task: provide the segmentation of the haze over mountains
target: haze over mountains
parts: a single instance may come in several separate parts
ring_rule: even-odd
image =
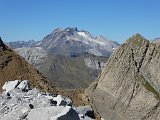
[[[63,29],[61,28],[57,28],[52,32],[45,37],[44,37],[42,41],[37,42],[31,41],[26,42],[26,46],[23,42],[16,41],[18,42],[7,43],[11,48],[15,48],[14,50],[20,55],[26,59],[29,63],[33,65],[45,76],[50,80],[54,82],[57,87],[68,88],[72,89],[73,88],[84,88],[88,87],[93,80],[97,77],[104,65],[108,58],[116,49],[120,44],[114,41],[108,40],[105,37],[101,36],[97,36],[95,37],[88,32],[84,30],[79,30],[76,28],[67,28]]]

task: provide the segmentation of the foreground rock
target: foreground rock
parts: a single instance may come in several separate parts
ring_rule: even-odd
[[[3,87],[3,92],[1,96],[0,94],[0,119],[3,120],[94,120],[95,118],[94,114],[92,110],[89,106],[84,106],[76,107],[72,106],[72,101],[68,98],[66,98],[60,95],[55,96],[48,93],[44,93],[40,92],[36,89],[31,89],[28,81],[26,80],[25,80],[21,82],[18,80],[14,80],[16,81],[11,81],[6,83]]]
[[[160,120],[160,62],[160,43],[151,43],[139,34],[136,34],[125,42],[111,57],[108,61],[99,78],[92,84],[88,90],[88,92],[91,98],[95,108],[100,115],[106,120]]]

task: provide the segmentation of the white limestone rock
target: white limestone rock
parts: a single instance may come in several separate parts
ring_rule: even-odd
[[[50,120],[80,120],[80,119],[77,112],[71,107],[69,106],[68,106],[64,107],[64,109],[57,115],[52,117]]]
[[[56,101],[57,101],[57,106],[62,106],[71,105],[72,103],[72,101],[68,98],[66,98],[62,97],[64,96],[58,95],[52,99]]]
[[[76,112],[78,113],[80,118],[83,119],[95,119],[95,116],[93,111],[91,107],[87,105],[88,106],[80,106],[75,108]]]
[[[30,83],[26,80],[22,81],[21,83],[17,80],[15,81],[11,81],[7,83],[3,86],[4,92],[4,93],[0,95],[0,120],[94,120],[90,117],[86,113],[91,110],[89,106],[83,107],[77,107],[72,106],[72,101],[68,98],[66,98],[60,95],[55,96],[51,94],[47,93],[43,93],[36,89],[30,89],[29,84]],[[79,114],[83,114],[84,117],[80,117],[81,115]]]
[[[15,88],[16,88],[19,83],[19,80],[14,80],[16,81],[11,81],[7,82],[3,85],[2,89],[5,90],[6,94],[7,93]]]

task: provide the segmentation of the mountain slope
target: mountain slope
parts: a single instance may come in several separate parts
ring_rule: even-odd
[[[160,44],[151,43],[139,34],[137,34],[130,38],[111,56],[101,74],[98,79],[99,80],[94,81],[87,91],[93,103],[95,108],[105,120],[159,120],[160,116],[160,74],[159,76],[160,68]]]
[[[104,56],[108,57],[114,50],[116,48],[120,45],[116,42],[108,40],[102,36],[98,36],[96,37],[92,36],[89,32],[82,30],[81,31],[76,28],[67,28],[65,29],[60,28],[56,29],[51,33],[45,37],[44,38],[43,40],[34,45],[42,47],[53,54],[55,54],[69,56],[75,53],[81,54],[82,53],[88,53],[93,54],[97,56]]]
[[[15,52],[10,49],[3,43],[1,39],[0,40],[0,89],[2,86],[6,81],[15,80],[17,79],[20,80],[28,79],[31,83],[33,86],[45,91],[52,91],[52,92],[56,91],[54,86],[48,81],[36,70],[21,57],[15,53]]]
[[[92,55],[87,53],[79,54],[75,54],[71,56],[55,55],[54,55],[47,53],[47,51],[40,47],[33,47],[31,48],[20,48],[14,49],[18,54],[25,58],[25,60],[29,62],[31,64],[45,76],[46,76],[48,80],[52,81],[55,85],[57,87],[74,89],[75,88],[87,88],[98,75],[103,67],[108,58],[106,57]]]
[[[20,48],[14,49],[14,51],[24,58],[27,60],[25,61],[27,61],[38,69],[38,68],[42,63],[43,65],[43,62],[47,59],[48,55],[47,51],[45,50],[41,47],[30,47],[32,48],[28,47],[25,47],[23,48],[24,47]]]
[[[59,55],[49,55],[48,57],[41,66],[40,65],[38,69],[45,77],[46,75],[48,79],[54,82],[55,86],[65,89],[64,88],[74,89],[77,88],[87,88],[98,75],[100,73],[101,69],[104,65],[107,60],[107,58],[105,57],[99,57],[94,55],[88,54],[81,54],[74,57],[70,57]]]

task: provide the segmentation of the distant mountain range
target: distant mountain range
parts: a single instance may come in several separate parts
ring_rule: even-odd
[[[43,47],[45,49],[49,52],[53,53],[54,54],[69,56],[73,54],[77,54],[86,53],[93,54],[97,56],[104,56],[109,57],[111,54],[119,45],[117,42],[108,40],[104,37],[103,36],[99,36],[95,37],[88,32],[84,30],[79,30],[76,28],[67,28],[65,29],[59,28],[57,29],[56,29],[48,35],[41,41],[35,44],[35,46]]]
[[[27,47],[31,47],[35,45],[33,44],[37,43],[33,40],[28,40],[30,41],[18,41],[6,43],[6,45],[13,49],[18,48]]]
[[[41,47],[48,51],[50,53],[58,55],[63,55],[68,56],[68,55],[86,53],[93,54],[97,56],[104,56],[109,57],[116,48],[120,45],[118,42],[109,40],[107,39],[103,36],[97,36],[95,37],[88,32],[84,30],[79,30],[76,28],[68,28],[64,29],[60,28],[55,29],[55,30],[45,37],[44,37],[42,41],[36,42],[34,40],[24,41],[20,41],[10,42],[6,44],[11,48],[15,49],[15,48],[34,47]]]
[[[55,30],[45,37],[44,37],[42,41],[34,42],[36,41],[21,42],[17,41],[17,42],[8,43],[8,45],[12,48],[20,55],[26,59],[29,63],[34,65],[42,74],[55,83],[57,87],[70,88],[81,88],[88,87],[89,84],[97,77],[104,65],[108,58],[115,50],[120,44],[114,41],[109,40],[102,36],[99,36],[95,37],[88,32],[84,30],[79,30],[76,28],[66,28],[64,29],[60,28],[55,29]]]
[[[154,38],[153,41],[156,42],[160,42],[160,38]]]

